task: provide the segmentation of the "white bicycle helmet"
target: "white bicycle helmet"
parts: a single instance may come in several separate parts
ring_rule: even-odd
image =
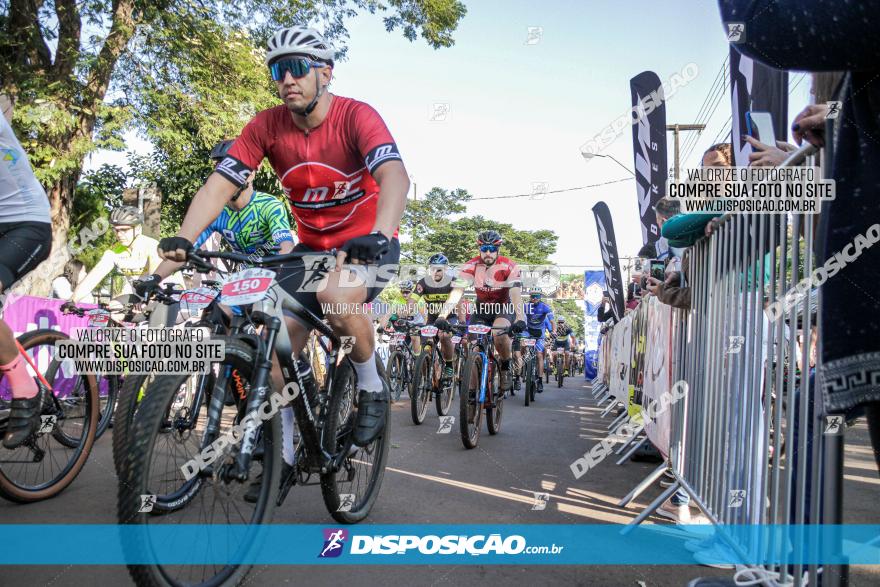
[[[277,58],[286,55],[295,54],[311,56],[315,59],[332,63],[335,58],[336,51],[332,44],[325,40],[323,36],[316,29],[298,26],[294,26],[277,30],[268,43],[266,58],[266,65],[270,65]]]

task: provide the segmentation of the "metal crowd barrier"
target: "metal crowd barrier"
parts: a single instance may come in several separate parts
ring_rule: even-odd
[[[778,535],[758,532],[755,525],[799,526],[840,521],[842,438],[824,433],[821,393],[810,372],[811,331],[815,327],[816,293],[803,299],[773,322],[764,309],[783,297],[814,270],[814,215],[724,215],[711,237],[702,239],[690,249],[688,284],[691,289],[691,310],[674,310],[672,344],[672,382],[684,380],[689,385],[686,398],[671,405],[670,458],[619,503],[626,505],[671,467],[675,481],[630,524],[639,524],[681,488],[716,527],[716,533],[744,561],[745,576],[767,585],[817,585],[820,569],[815,565],[789,564],[790,551],[812,551],[817,545],[806,543],[805,533],[794,532],[793,544],[781,544]],[[823,586],[845,581],[847,568],[821,569]],[[812,164],[813,148],[801,148],[784,165]],[[778,556],[782,564],[769,566],[748,564],[769,555]],[[594,385],[599,396],[606,383]]]

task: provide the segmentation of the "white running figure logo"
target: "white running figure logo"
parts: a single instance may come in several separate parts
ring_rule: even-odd
[[[342,544],[341,544],[343,532],[342,530],[338,530],[335,532],[331,533],[329,537],[329,541],[327,545],[321,553],[321,557],[323,557],[329,552],[342,548]]]

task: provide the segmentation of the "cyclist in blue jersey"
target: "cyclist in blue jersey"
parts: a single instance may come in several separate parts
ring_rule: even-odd
[[[538,378],[538,393],[543,392],[544,358],[545,349],[543,340],[545,331],[553,332],[555,325],[555,318],[551,308],[541,300],[543,295],[540,289],[530,292],[529,301],[525,307],[525,313],[528,336],[536,339],[535,348],[537,352]]]
[[[237,253],[260,256],[289,253],[294,249],[294,241],[287,212],[283,203],[273,195],[253,190],[253,173],[249,179],[230,200],[221,213],[199,236],[194,243],[194,248],[198,249],[215,233],[220,234],[228,245]],[[164,259],[156,269],[154,274],[141,279],[135,290],[142,297],[158,286],[159,282],[179,269],[184,264]],[[212,149],[211,158],[216,164],[224,158],[235,140],[223,140]]]

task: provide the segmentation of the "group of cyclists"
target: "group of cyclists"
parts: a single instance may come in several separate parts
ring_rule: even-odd
[[[411,183],[396,143],[380,115],[366,103],[332,94],[327,90],[333,75],[335,49],[316,30],[296,26],[278,30],[269,41],[265,61],[283,104],[257,113],[236,139],[221,142],[210,152],[216,168],[193,198],[177,235],[157,241],[143,233],[143,215],[133,206],[114,208],[109,219],[119,243],[105,252],[98,263],[76,287],[67,308],[87,299],[111,271],[126,277],[122,292],[128,301],[146,299],[168,285],[183,285],[180,269],[216,233],[234,253],[263,256],[331,253],[336,262],[316,273],[299,258],[279,266],[274,281],[312,317],[325,322],[334,334],[354,341],[346,356],[356,377],[356,414],[351,432],[352,446],[367,447],[382,433],[388,421],[389,393],[375,358],[376,326],[363,312],[323,312],[323,308],[362,305],[374,301],[394,277],[374,267],[397,265],[400,253],[398,229]],[[437,326],[444,383],[454,377],[451,325],[476,324],[494,327],[501,394],[516,393],[521,337],[536,338],[539,376],[543,377],[548,352],[563,357],[562,368],[571,371],[578,345],[564,317],[555,315],[539,290],[523,295],[518,264],[502,254],[503,236],[493,229],[476,235],[477,254],[456,270],[442,252],[430,257],[424,278],[398,283],[409,308],[380,317],[379,330],[401,323]],[[48,257],[53,243],[49,201],[10,126],[11,114],[6,108],[0,126],[0,279],[1,294]],[[40,378],[32,376],[9,327],[0,319],[0,373],[13,391],[2,442],[6,449],[15,449],[34,435],[41,420]],[[296,243],[283,201],[253,188],[254,173],[267,159],[280,180],[296,225]],[[292,356],[299,357],[309,340],[312,328],[300,317],[285,312],[283,326],[291,343]],[[289,406],[281,410],[283,446],[294,444],[294,417]],[[271,383],[278,390],[291,375],[283,371],[276,356],[271,369]],[[285,470],[292,468],[294,452],[283,450]],[[474,303],[464,299],[466,289],[475,291]],[[419,353],[419,336],[411,338],[414,353]]]
[[[501,334],[496,337],[495,346],[500,358],[500,387],[503,392],[515,395],[521,384],[519,374],[522,364],[521,337],[535,338],[539,381],[537,392],[543,392],[544,364],[555,365],[555,356],[559,354],[566,377],[573,371],[580,344],[563,316],[556,317],[540,289],[529,291],[527,300],[522,297],[522,283],[516,263],[499,253],[504,240],[496,230],[487,230],[479,233],[476,240],[479,253],[456,271],[452,268],[446,255],[437,252],[428,259],[425,276],[416,282],[406,279],[397,283],[404,302],[378,317],[378,333],[386,333],[398,330],[408,333],[405,342],[416,356],[420,353],[420,337],[411,335],[421,326],[437,325],[442,358],[444,362],[440,387],[453,377],[453,336],[449,326],[453,324],[484,324],[500,332],[508,328],[517,336]],[[463,295],[467,288],[474,288],[475,301],[465,300]]]

